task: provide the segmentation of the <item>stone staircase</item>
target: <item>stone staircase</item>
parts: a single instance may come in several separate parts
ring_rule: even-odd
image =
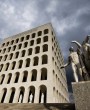
[[[25,104],[24,103],[20,104],[9,104],[11,103],[6,104],[2,103],[4,104],[0,104],[0,110],[75,110],[75,105],[74,104],[66,103],[55,103],[41,104],[27,104],[29,103]]]

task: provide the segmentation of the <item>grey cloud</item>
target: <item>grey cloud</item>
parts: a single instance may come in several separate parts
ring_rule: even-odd
[[[69,51],[68,50],[71,45],[71,41],[74,40],[78,40],[76,41],[82,42],[84,39],[86,35],[90,34],[90,0],[0,0],[0,38],[2,39],[6,37],[26,30],[29,29],[36,27],[36,26],[44,24],[48,22],[51,22],[55,30],[62,52],[66,62],[67,56],[68,58]],[[68,77],[70,83],[70,79],[69,74]],[[70,73],[70,71],[66,73]],[[73,78],[71,79],[72,81],[73,79]]]

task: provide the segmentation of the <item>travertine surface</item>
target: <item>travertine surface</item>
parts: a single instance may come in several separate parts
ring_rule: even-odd
[[[67,103],[69,102],[68,93],[67,83],[65,71],[63,68],[61,71],[60,67],[63,63],[63,57],[61,53],[57,39],[55,33],[51,24],[49,23],[27,31],[21,33],[4,39],[0,46],[0,103],[32,103],[59,103]]]
[[[75,100],[75,102],[76,110],[90,110],[90,81],[86,81],[84,82],[85,81],[77,83],[72,83],[74,96]]]

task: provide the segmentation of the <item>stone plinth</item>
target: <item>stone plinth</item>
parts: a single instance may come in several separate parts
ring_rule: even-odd
[[[72,83],[73,91],[75,102],[76,110],[90,110],[90,81],[86,81],[84,82],[85,81],[77,83],[75,82],[76,83]]]

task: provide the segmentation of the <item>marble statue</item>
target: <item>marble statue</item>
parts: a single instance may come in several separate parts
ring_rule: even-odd
[[[78,47],[82,53],[83,58],[83,62],[90,77],[90,44],[89,43],[90,35],[88,35],[84,41],[83,41],[81,45],[80,43],[76,41],[72,41],[72,43],[75,43]]]
[[[29,103],[32,103],[33,99],[33,94],[31,92],[30,96],[29,100],[30,99]]]
[[[44,103],[44,93],[42,93],[41,96],[41,103]]]
[[[64,68],[70,64],[71,64],[73,72],[74,78],[76,82],[79,82],[79,79],[78,74],[80,76],[80,80],[83,80],[82,71],[80,62],[79,57],[77,53],[78,52],[75,52],[73,47],[70,47],[69,52],[70,50],[70,54],[68,58],[68,63],[66,63],[66,64],[61,66],[61,68]]]
[[[82,52],[80,48],[77,48],[77,53],[79,58],[79,62],[81,66],[82,72],[82,76],[84,81],[86,81],[90,80],[90,78],[88,74],[88,72],[86,68],[84,63],[83,58]]]
[[[19,98],[18,104],[19,103],[23,102],[22,101],[22,96],[23,98],[22,93]]]

